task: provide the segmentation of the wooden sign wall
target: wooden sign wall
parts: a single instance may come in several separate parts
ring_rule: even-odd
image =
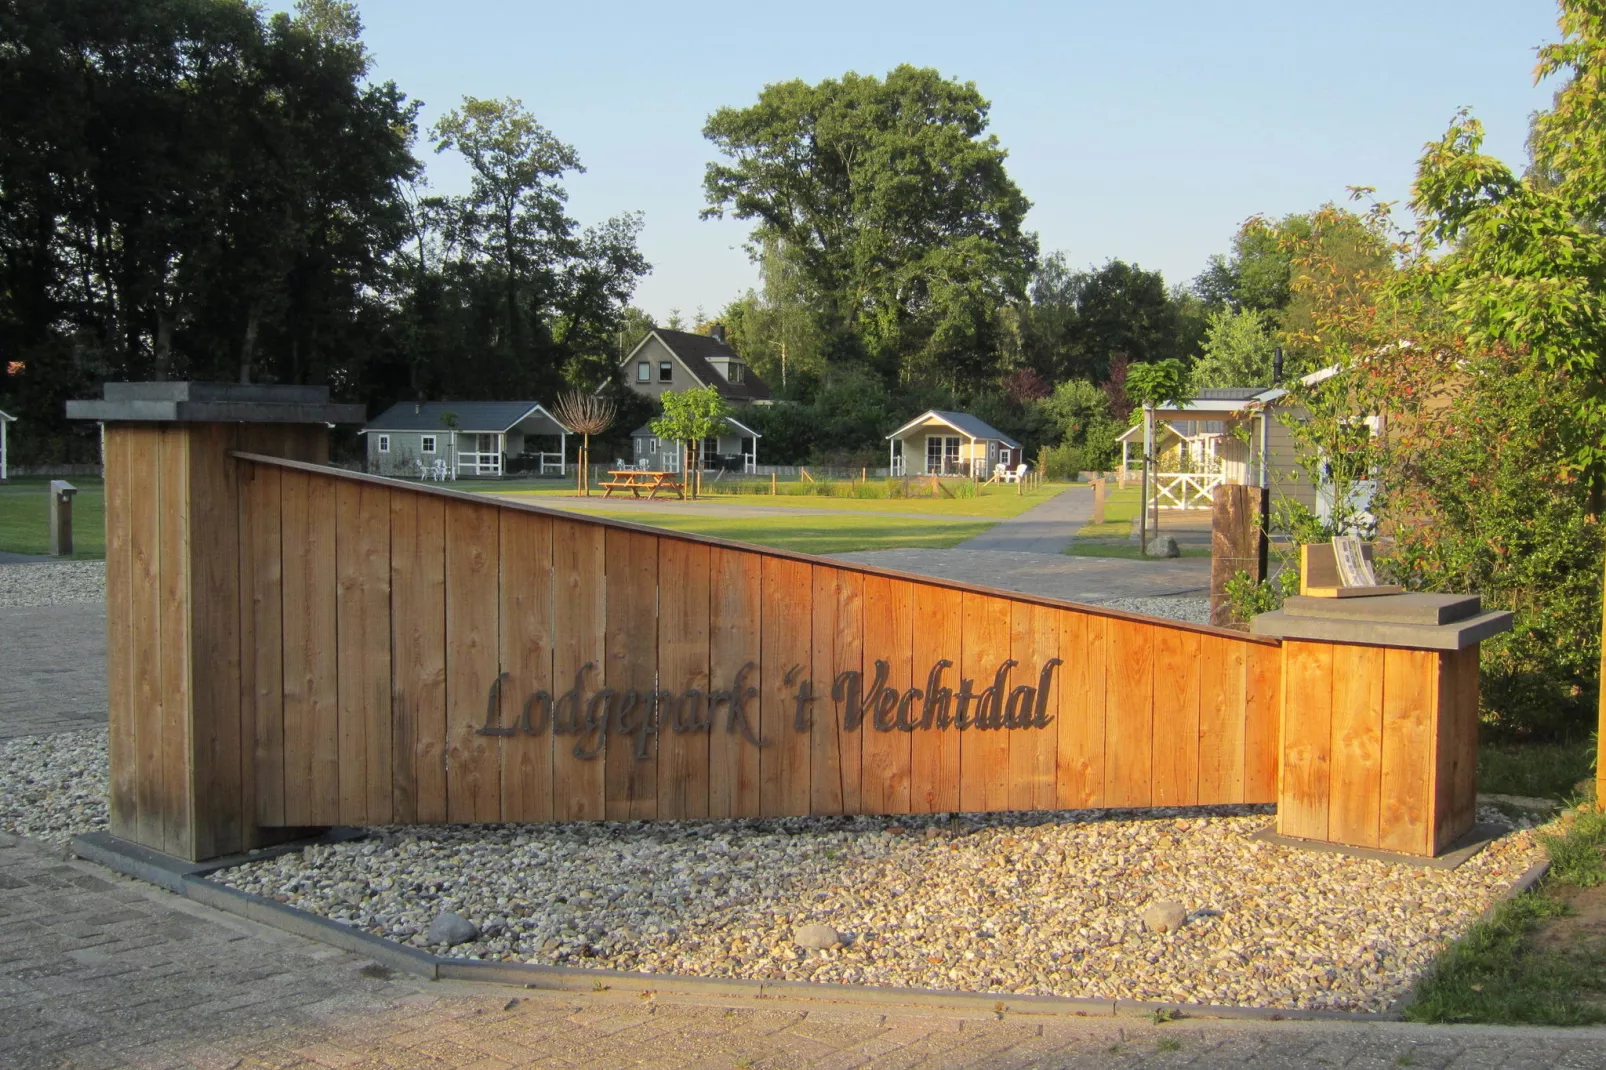
[[[162,760],[145,742],[161,731],[162,710],[129,702],[113,732],[130,788],[113,794],[114,831],[152,845],[151,826],[181,825],[168,850],[198,858],[251,846],[256,826],[881,814],[1271,802],[1275,796],[1281,650],[1272,640],[605,521],[254,454],[235,454],[238,576],[220,575],[212,648],[218,680],[188,742],[200,786],[185,799],[135,787],[162,778]],[[132,529],[113,539],[108,573],[157,556]],[[138,688],[112,662],[113,687]]]

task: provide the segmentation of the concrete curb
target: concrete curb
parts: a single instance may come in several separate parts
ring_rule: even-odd
[[[983,1014],[1100,1017],[1150,1017],[1312,1021],[1383,1022],[1401,1019],[1394,1007],[1384,1013],[1279,1009],[998,993],[974,993],[935,989],[639,973],[589,968],[484,961],[437,956],[211,880],[206,875],[241,863],[288,852],[327,837],[203,864],[189,863],[101,832],[75,837],[71,849],[76,856],[166,889],[208,907],[363,956],[398,972],[429,980],[487,983],[556,991],[634,991],[711,998],[812,1000],[890,1007],[917,1007]],[[343,839],[357,838],[351,830],[333,830]]]

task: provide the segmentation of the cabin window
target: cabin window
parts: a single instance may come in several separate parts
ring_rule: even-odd
[[[650,382],[650,362],[639,362],[637,370],[637,382]]]
[[[669,383],[673,381],[673,364],[669,361],[664,361],[659,364],[659,383]]]
[[[420,449],[422,454],[435,454],[437,449],[437,436],[433,435],[423,435],[420,441]]]
[[[390,450],[390,435],[379,435],[377,441],[377,449],[379,453],[388,453]]]
[[[743,365],[736,362],[731,362],[728,366],[729,369],[728,380],[733,383],[742,383],[744,376]]]
[[[648,452],[655,455],[658,451],[659,442],[656,437],[650,437],[648,440]]]
[[[944,471],[957,471],[960,466],[961,439],[957,437],[946,437],[944,447]]]

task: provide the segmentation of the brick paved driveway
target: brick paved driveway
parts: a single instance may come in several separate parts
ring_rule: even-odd
[[[1606,1065],[1606,1032],[1188,1020],[1156,1026],[1146,1020],[976,1016],[803,1001],[706,1001],[610,993],[558,993],[391,978],[363,959],[207,909],[20,839],[0,835],[0,1067],[481,1067],[939,1067],[1184,1066],[1221,1067],[1598,1067]]]

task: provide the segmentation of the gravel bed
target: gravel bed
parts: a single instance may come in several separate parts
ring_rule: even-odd
[[[109,777],[104,726],[76,731],[24,737],[0,742],[0,829],[37,839],[65,843],[75,835],[104,828],[108,821],[106,791]]]
[[[724,977],[765,978],[1267,1007],[1379,1011],[1404,994],[1449,940],[1460,934],[1540,856],[1527,830],[1514,830],[1456,871],[1441,871],[1286,848],[1247,838],[1271,820],[1265,807],[918,818],[858,818],[392,828],[375,829],[368,840],[318,847],[224,871],[213,879],[409,944],[460,957]],[[477,925],[478,937],[450,948],[426,935],[444,911]],[[1146,930],[1139,915],[1162,900],[1182,904],[1187,921],[1172,932]],[[840,939],[822,950],[801,947],[811,922],[831,926]]]
[[[30,607],[105,601],[105,567],[103,561],[61,561],[38,563],[0,565],[0,607]]]
[[[1159,617],[1164,617],[1197,624],[1209,624],[1209,598],[1169,596],[1163,597],[1119,598],[1096,603],[1113,609]]]

